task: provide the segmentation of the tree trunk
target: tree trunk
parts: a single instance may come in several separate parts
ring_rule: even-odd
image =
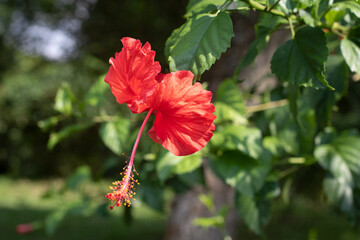
[[[228,186],[216,176],[213,174],[205,159],[204,163],[205,179],[205,186],[196,186],[190,191],[184,194],[176,196],[172,205],[172,210],[167,223],[167,227],[165,235],[165,240],[213,240],[224,239],[221,233],[218,229],[212,228],[204,229],[193,224],[194,219],[201,217],[209,217],[211,215],[207,209],[199,200],[199,195],[210,192],[214,197],[215,206],[217,210],[226,204],[230,209],[226,219],[226,227],[229,234],[233,239],[237,239],[237,235],[240,219],[234,207],[234,190]],[[232,40],[231,46],[212,67],[211,70],[203,74],[202,79],[210,83],[208,89],[215,93],[218,86],[222,80],[233,77],[234,72],[240,60],[244,55],[255,37],[254,26],[257,21],[257,14],[251,12],[248,16],[237,14],[232,15],[234,26],[235,37]],[[253,65],[243,70],[237,78],[246,80],[240,86],[241,89],[252,89],[256,88],[254,92],[261,93],[267,89],[272,88],[277,85],[277,81],[270,73],[270,62],[273,54],[276,49],[286,38],[284,32],[280,32],[273,35],[268,45],[256,59]]]

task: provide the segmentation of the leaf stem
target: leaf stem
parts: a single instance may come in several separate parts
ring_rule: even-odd
[[[268,11],[269,8],[269,0],[266,0],[266,7]]]
[[[233,0],[230,0],[226,1],[221,7],[220,5],[220,9],[218,10],[223,11],[227,10],[228,7],[232,4]]]
[[[318,12],[319,5],[317,4],[315,4],[313,10],[313,11],[315,15],[315,19],[319,19]]]
[[[96,116],[92,118],[92,121],[96,123],[109,122],[113,122],[117,120],[118,118],[118,116],[102,115],[100,116]]]
[[[300,169],[300,166],[296,165],[297,166],[294,166],[290,168],[289,168],[282,172],[278,175],[278,179],[281,179],[295,172],[299,169]]]
[[[323,22],[320,22],[316,25],[319,27],[323,29],[325,29],[329,31],[335,35],[337,35],[339,37],[346,38],[348,36],[350,29],[336,22],[331,25],[322,23]]]
[[[250,7],[239,7],[235,9],[228,9],[225,11],[230,12],[236,12],[246,10],[247,11],[251,9]]]
[[[349,30],[347,27],[345,27],[340,24],[336,22],[331,26],[331,31],[335,34],[339,36],[344,38],[347,37]]]
[[[327,13],[328,12],[333,8],[331,6],[329,7],[324,11],[322,13],[318,19],[322,19]]]
[[[248,113],[252,113],[266,110],[279,107],[284,106],[287,104],[288,104],[288,100],[284,99],[276,101],[274,101],[262,104],[251,106],[247,106],[246,108],[246,112]]]
[[[294,28],[292,22],[293,21],[289,18],[287,18],[289,23],[290,28],[293,40],[295,37],[295,33]]]
[[[276,8],[276,6],[280,1],[281,0],[277,0],[267,11],[271,12],[272,11],[275,6]]]
[[[246,3],[252,8],[256,10],[272,13],[274,15],[280,16],[285,18],[287,17],[286,14],[271,7],[268,10],[267,6],[265,6],[261,4],[254,0],[247,0]],[[274,3],[273,7],[275,5]]]

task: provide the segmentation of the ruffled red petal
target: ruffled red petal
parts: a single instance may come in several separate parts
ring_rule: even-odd
[[[210,103],[212,96],[211,92],[203,89],[201,83],[196,83],[192,85],[193,74],[188,71],[179,71],[172,73],[159,75],[156,80],[160,81],[153,95],[149,98],[149,102],[156,116],[154,126],[150,129],[148,133],[152,140],[161,144],[175,155],[180,156],[188,155],[200,150],[207,144],[213,135],[212,131],[216,130],[213,122],[216,116],[212,114],[215,110],[214,104]]]
[[[109,62],[111,66],[105,78],[105,82],[109,84],[112,92],[119,104],[127,103],[130,110],[134,113],[140,113],[149,108],[148,104],[146,102],[146,98],[153,93],[158,83],[155,79],[156,75],[160,72],[161,68],[159,63],[154,61],[155,52],[151,50],[150,44],[148,42],[142,47],[141,41],[128,37],[121,39],[123,46],[120,52],[115,54],[115,58],[110,58]]]

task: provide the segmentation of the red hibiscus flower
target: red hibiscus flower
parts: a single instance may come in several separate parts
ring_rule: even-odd
[[[161,68],[159,63],[154,61],[155,52],[151,50],[151,44],[147,43],[142,47],[141,41],[126,37],[121,40],[123,44],[123,48],[121,52],[115,54],[115,58],[110,58],[109,62],[111,66],[105,78],[105,82],[109,84],[112,92],[119,104],[127,103],[130,110],[134,113],[140,113],[148,109],[146,102],[146,97],[152,94],[156,86],[155,76],[160,72]]]
[[[134,187],[137,182],[134,178],[134,174],[135,170],[133,164],[137,147],[146,123],[153,112],[155,116],[154,126],[150,129],[148,133],[152,140],[160,144],[175,155],[180,156],[188,155],[200,150],[208,143],[212,136],[215,129],[213,122],[216,117],[213,113],[215,110],[214,104],[210,103],[212,96],[211,92],[203,89],[201,83],[196,83],[192,85],[193,74],[188,71],[179,71],[167,74],[159,74],[160,70],[160,66],[158,62],[154,62],[154,58],[155,52],[151,50],[150,44],[148,43],[141,47],[141,41],[130,38],[122,38],[123,48],[121,52],[115,54],[115,58],[110,59],[111,66],[104,80],[110,85],[112,93],[116,97],[118,104],[127,103],[130,110],[134,113],[140,113],[147,110],[149,111],[141,127],[133,148],[129,163],[125,168],[122,180],[113,182],[113,186],[109,188],[113,191],[106,196],[110,201],[115,202],[114,206],[127,205],[131,204],[130,200],[134,197]]]
[[[17,233],[21,235],[29,233],[33,231],[34,229],[33,225],[30,223],[26,223],[28,224],[18,224],[16,227],[16,229]]]
[[[212,114],[215,110],[214,106],[210,101],[212,97],[212,93],[203,89],[200,83],[191,84],[194,76],[190,71],[179,71],[174,73],[163,74],[158,77],[159,83],[154,93],[149,98],[150,105],[156,115],[154,125],[148,133],[152,140],[163,145],[163,147],[167,149],[175,155],[179,156],[188,155],[200,150],[209,142],[213,134],[212,132],[215,128],[213,122],[216,116]]]

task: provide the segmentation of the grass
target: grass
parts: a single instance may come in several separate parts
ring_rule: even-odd
[[[355,228],[351,227],[350,222],[342,215],[336,212],[329,206],[319,203],[315,203],[309,199],[298,197],[292,201],[289,205],[284,205],[284,203],[279,201],[274,203],[272,216],[269,224],[265,229],[265,234],[269,240],[349,240],[360,240],[360,228]],[[261,238],[256,236],[248,231],[243,225],[242,227],[240,239],[253,240],[260,240]]]
[[[23,240],[27,240],[34,239],[38,240],[45,239],[85,239],[89,240],[108,239],[162,239],[164,230],[165,216],[148,208],[138,201],[132,211],[132,224],[124,218],[124,208],[119,208],[110,211],[107,206],[100,206],[103,211],[101,214],[92,214],[89,216],[83,216],[76,214],[67,215],[57,228],[54,234],[50,236],[46,234],[44,228],[39,229],[25,235],[17,235],[16,230],[16,224],[32,222],[38,220],[42,221],[57,209],[79,202],[81,198],[80,194],[68,191],[62,194],[56,194],[51,197],[44,198],[49,189],[56,190],[61,189],[63,182],[58,180],[52,181],[47,181],[11,180],[7,178],[0,178],[0,239]],[[90,187],[96,191],[102,192],[98,189],[107,189],[107,183],[92,183]],[[105,194],[96,194],[94,199],[95,205],[104,201]]]
[[[64,185],[62,180],[44,181],[14,180],[4,177],[0,177],[0,239],[22,240],[83,239],[91,240],[96,239],[119,239],[123,240],[132,239],[163,239],[165,227],[166,216],[150,209],[137,200],[132,208],[132,224],[124,218],[124,207],[111,211],[104,204],[99,208],[97,214],[85,214],[70,214],[60,224],[53,235],[48,236],[43,228],[25,235],[18,235],[15,230],[17,224],[43,220],[57,209],[65,208],[70,205],[82,202],[81,194],[70,191],[58,194]],[[360,228],[352,228],[346,219],[324,204],[315,203],[308,199],[296,198],[288,206],[279,201],[274,203],[272,218],[265,231],[268,240],[360,240]],[[90,206],[97,206],[106,201],[104,197],[108,182],[88,183],[85,191],[91,190],[92,195]],[[240,224],[239,240],[258,240],[262,239],[249,231],[244,224]],[[52,197],[45,197],[47,195]]]
[[[332,208],[324,204],[312,202],[311,199],[299,198],[288,207],[279,207],[274,211],[278,212],[274,217],[274,221],[280,223],[275,229],[276,225],[272,224],[267,228],[269,234],[283,237],[285,239],[302,239],[317,240],[321,239],[336,240],[360,240],[360,228],[353,228],[348,220],[345,216],[337,212]],[[290,229],[285,226],[291,226]]]

